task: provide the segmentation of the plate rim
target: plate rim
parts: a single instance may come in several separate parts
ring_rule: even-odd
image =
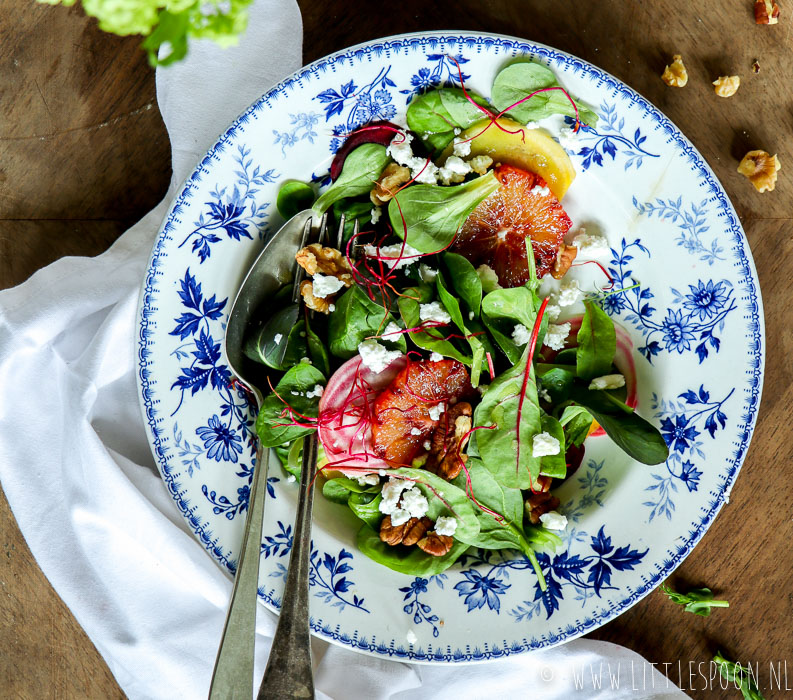
[[[205,528],[204,523],[190,514],[189,505],[182,497],[162,445],[155,419],[157,415],[150,392],[147,349],[149,318],[152,314],[151,297],[163,247],[175,217],[208,170],[207,165],[220,153],[253,113],[279,99],[305,77],[319,72],[336,62],[354,58],[360,52],[371,54],[393,48],[409,49],[413,40],[425,45],[431,42],[477,46],[492,42],[519,53],[547,59],[560,59],[561,64],[598,77],[597,88],[605,84],[639,106],[647,116],[654,118],[666,138],[666,144],[675,143],[726,216],[724,230],[738,246],[736,269],[745,274],[751,314],[745,321],[755,341],[749,349],[750,367],[742,389],[752,391],[748,407],[741,417],[745,427],[736,438],[737,444],[724,465],[726,477],[718,497],[703,493],[711,501],[700,507],[699,521],[673,554],[662,561],[663,569],[651,575],[639,587],[626,587],[627,596],[607,609],[591,612],[585,620],[540,638],[524,639],[524,643],[503,641],[502,648],[486,641],[472,652],[463,653],[447,645],[448,653],[410,651],[392,641],[390,647],[358,638],[358,632],[351,636],[323,625],[322,620],[311,616],[311,634],[361,653],[424,664],[482,662],[547,648],[571,641],[615,619],[650,593],[680,565],[704,536],[727,500],[743,464],[756,426],[764,379],[766,341],[763,306],[759,280],[747,237],[726,191],[708,163],[688,138],[664,113],[638,92],[608,72],[577,56],[536,41],[504,34],[461,30],[432,30],[392,35],[359,43],[324,56],[298,69],[267,90],[231,122],[179,186],[155,237],[139,296],[136,317],[136,379],[138,399],[150,447],[162,479],[180,513],[197,539],[227,574],[235,568]],[[259,600],[273,611],[279,613],[279,601],[260,591]]]

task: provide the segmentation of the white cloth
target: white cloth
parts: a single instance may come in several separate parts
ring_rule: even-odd
[[[174,174],[168,198],[122,236],[107,252],[96,258],[64,258],[42,270],[25,283],[0,295],[0,478],[11,508],[37,562],[101,653],[129,698],[205,698],[232,583],[191,535],[158,476],[145,436],[135,382],[135,317],[139,291],[152,244],[172,194],[225,126],[273,83],[301,65],[301,18],[294,0],[259,0],[252,9],[250,29],[238,48],[222,50],[208,43],[196,43],[183,63],[157,72],[157,97],[172,141]],[[584,639],[555,650],[466,667],[424,667],[364,656],[314,639],[317,693],[322,698],[429,698],[524,697],[528,687],[536,698],[565,698],[574,693],[572,674],[603,666],[603,690],[577,691],[575,698],[678,697],[682,695],[657,673],[653,678],[658,691],[629,691],[632,661],[636,678],[641,678],[642,659],[630,650]],[[257,679],[261,677],[276,617],[262,608],[258,616]],[[606,664],[620,663],[623,690],[611,690]]]

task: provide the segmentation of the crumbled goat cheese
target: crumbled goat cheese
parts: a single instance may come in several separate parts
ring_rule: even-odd
[[[557,302],[560,307],[570,306],[576,303],[583,295],[577,280],[567,280],[562,282],[559,289]]]
[[[328,308],[329,312],[334,312],[336,309],[335,304],[330,303]]]
[[[546,389],[545,390],[544,388],[539,390],[538,394],[540,398],[550,403],[552,402],[552,398]]]
[[[321,397],[325,388],[320,384],[316,384],[312,390],[306,392],[305,396],[308,398]]]
[[[316,298],[326,298],[335,293],[345,286],[341,280],[335,277],[316,273],[313,277],[313,293]]]
[[[435,278],[437,277],[438,271],[431,268],[427,265],[425,263],[421,263],[419,269],[419,274],[422,281],[429,284],[434,282]]]
[[[572,243],[578,250],[578,254],[582,256],[595,256],[608,254],[610,250],[608,242],[604,236],[596,234],[589,234],[582,228],[578,234],[574,238]]]
[[[440,302],[435,301],[428,304],[421,304],[419,309],[421,321],[433,321],[443,324],[447,324],[451,322],[451,317],[441,304]]]
[[[550,189],[546,186],[535,185],[531,190],[529,194],[536,194],[545,197],[550,194]]]
[[[401,337],[401,327],[392,321],[387,324],[382,334],[382,339],[388,342],[398,342]]]
[[[427,441],[424,441],[423,446],[424,449],[428,451],[431,449],[431,443],[428,439]]]
[[[379,476],[383,477],[387,475],[387,473],[385,470],[381,469],[378,472]]]
[[[362,364],[377,375],[403,354],[398,350],[389,350],[372,338],[361,342],[358,346],[358,351],[361,358]]]
[[[561,313],[561,307],[555,304],[549,303],[546,308],[546,315],[551,322],[556,321]]]
[[[436,421],[440,419],[440,415],[445,411],[445,404],[442,402],[430,407],[428,412],[429,416],[432,420]]]
[[[493,159],[487,155],[477,155],[467,161],[468,164],[471,168],[471,170],[479,175],[484,175],[493,164]]]
[[[375,473],[374,473],[356,477],[357,482],[362,486],[375,485],[379,485],[379,475]]]
[[[364,252],[367,256],[380,259],[383,263],[389,267],[397,270],[410,265],[418,261],[422,256],[421,252],[407,244],[398,243],[378,248],[371,244],[364,245]]]
[[[421,518],[426,514],[429,508],[429,504],[427,499],[418,488],[414,487],[403,491],[401,501],[401,508],[408,511],[411,517]]]
[[[410,486],[410,482],[403,479],[396,479],[392,477],[383,485],[381,492],[382,498],[379,507],[380,512],[388,515],[394,513],[398,508],[398,504],[403,491]]]
[[[296,482],[296,478],[293,474],[289,474],[287,478],[287,482],[289,483],[293,483]]]
[[[549,456],[559,454],[561,448],[559,440],[551,435],[547,432],[543,432],[534,436],[532,446],[532,455],[535,457]]]
[[[535,121],[531,121],[526,124],[524,128],[526,129],[530,129],[532,130],[540,128],[540,124]]]
[[[444,356],[437,352],[433,351],[430,356],[430,361],[433,362],[438,362],[443,360]]]
[[[540,520],[542,524],[546,529],[559,531],[564,530],[567,526],[568,522],[567,517],[555,511],[551,511],[540,515]]]
[[[411,168],[411,174],[414,182],[422,184],[436,184],[438,179],[439,169],[432,161],[420,158],[414,158],[413,166]]]
[[[523,324],[516,324],[512,332],[512,338],[515,343],[519,346],[525,345],[530,341],[531,333]]]
[[[413,427],[410,432],[411,435],[417,435],[417,436],[422,434],[422,432],[419,428]]]
[[[463,182],[466,175],[472,171],[471,166],[460,158],[455,155],[449,156],[443,166],[439,169],[438,174],[443,185],[448,185]]]
[[[381,217],[382,211],[381,207],[376,206],[372,208],[371,217],[371,224],[375,224],[379,221]]]
[[[548,347],[553,350],[560,350],[563,348],[571,329],[571,324],[569,323],[557,324],[550,323],[543,341],[544,346]]]
[[[456,531],[458,523],[456,517],[440,516],[435,523],[434,530],[438,535],[453,536]]]
[[[413,630],[408,630],[406,637],[408,644],[413,645],[417,643],[418,639]]]
[[[568,151],[577,149],[579,145],[578,139],[579,137],[579,133],[574,131],[572,127],[564,127],[560,130],[559,141],[560,145]]]
[[[398,508],[391,514],[391,522],[392,526],[398,526],[403,524],[407,522],[411,517],[410,513],[406,510]]]
[[[479,278],[483,288],[483,293],[488,293],[494,290],[501,288],[496,272],[487,264],[481,264],[476,270],[477,275]]]
[[[414,155],[410,144],[412,140],[412,136],[406,132],[401,132],[394,137],[387,149],[387,153],[399,164],[409,168],[413,177],[415,182],[427,184],[437,184],[438,168],[432,162]]]
[[[462,132],[461,128],[457,127],[456,126],[453,130],[454,135],[458,135]]]
[[[588,388],[591,390],[601,390],[616,389],[625,386],[625,377],[621,374],[611,374],[598,377],[592,379]]]
[[[279,333],[275,335],[274,340],[274,341],[276,345],[280,344],[281,341],[283,337],[283,335]]]
[[[475,315],[473,311],[469,311],[468,316],[469,320],[473,320],[475,316]]]
[[[458,138],[454,138],[453,145],[453,156],[464,157],[470,155],[471,151],[471,140],[462,140]]]

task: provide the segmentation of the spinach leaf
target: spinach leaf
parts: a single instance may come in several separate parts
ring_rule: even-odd
[[[558,353],[554,359],[555,364],[576,366],[576,362],[577,348],[566,348]]]
[[[465,257],[455,253],[445,252],[442,257],[450,276],[454,289],[475,317],[479,317],[482,299],[482,283],[473,266]]]
[[[469,102],[460,88],[446,88],[430,91],[413,99],[407,110],[406,117],[409,128],[421,136],[422,140],[438,154],[454,139],[454,128],[464,129],[483,119],[484,113]],[[484,99],[476,95],[472,95],[473,100],[484,106],[488,105]]]
[[[342,199],[365,194],[369,192],[390,160],[385,147],[379,144],[367,143],[356,148],[347,156],[341,174],[316,201],[312,208],[319,216],[336,202]]]
[[[471,334],[462,313],[459,302],[448,290],[442,273],[438,272],[436,279],[436,285],[440,301],[446,309],[456,326],[464,333],[472,351],[471,370],[471,383],[473,387],[477,387],[485,358],[485,348],[478,336]]]
[[[585,301],[586,310],[577,336],[578,346],[576,350],[576,357],[577,377],[587,381],[597,377],[609,374],[616,350],[616,334],[613,322],[609,316],[598,306],[590,301]]]
[[[529,366],[529,373],[521,409],[521,396],[528,359],[528,345],[519,362],[498,376],[491,382],[474,413],[474,425],[492,428],[476,431],[476,445],[485,466],[497,480],[509,487],[527,489],[535,482],[540,472],[540,459],[532,456],[533,437],[542,431],[541,416],[533,368]]]
[[[255,428],[263,447],[273,447],[294,441],[298,438],[312,433],[315,429],[283,424],[292,420],[287,413],[284,402],[288,403],[296,412],[316,419],[318,412],[319,396],[309,397],[305,394],[311,392],[317,384],[325,385],[326,380],[322,373],[309,363],[300,362],[288,370],[276,386],[276,390],[265,398],[256,420]]]
[[[424,331],[412,331],[408,334],[410,338],[418,347],[429,351],[433,351],[450,358],[455,359],[470,367],[473,358],[459,351],[452,342],[436,336],[440,331],[432,329]],[[411,287],[404,290],[403,295],[397,300],[399,311],[406,328],[417,328],[420,323],[420,304],[429,302],[432,297],[431,289],[424,284],[417,287]]]
[[[536,316],[536,297],[527,287],[515,287],[513,288],[498,289],[486,294],[482,301],[482,309],[490,319],[506,318],[523,325],[530,330],[533,326]]]
[[[558,440],[560,445],[560,451],[555,455],[545,455],[540,458],[541,464],[540,473],[546,476],[557,478],[565,478],[567,471],[565,456],[565,446],[566,442],[563,429],[559,421],[553,417],[547,414],[542,414],[541,419],[542,430]]]
[[[427,185],[414,185],[400,191],[389,203],[388,212],[391,225],[397,235],[404,238],[407,230],[407,243],[423,253],[433,253],[445,249],[450,243],[468,216],[479,203],[499,188],[500,183],[491,170],[487,175],[481,176],[462,184],[451,186]]]
[[[481,314],[481,320],[511,364],[515,364],[520,358],[522,354],[522,349],[511,339],[511,333],[515,324],[505,319],[494,319],[490,317],[485,313],[483,308]]]
[[[314,201],[316,195],[310,185],[304,182],[295,180],[288,180],[283,183],[279,189],[276,202],[276,207],[279,213],[284,219],[289,220],[299,212],[310,207]]]
[[[588,409],[582,406],[572,404],[565,407],[559,419],[559,423],[562,425],[565,436],[565,450],[571,446],[580,446],[586,438],[592,425],[593,419]]]
[[[378,532],[365,523],[357,534],[357,544],[360,551],[365,555],[377,562],[395,571],[412,576],[428,577],[441,573],[453,565],[470,546],[455,539],[449,552],[445,555],[438,557],[428,555],[417,547],[391,546],[381,541]]]
[[[575,379],[575,374],[568,368],[553,366],[542,372],[538,364],[535,368],[542,387],[551,397],[550,403],[556,405],[565,402],[569,396],[571,390]]]
[[[359,494],[366,493],[373,494],[379,492],[382,488],[378,485],[362,485],[356,480],[346,477],[336,477],[325,481],[323,485],[323,495],[333,502],[346,504],[349,496],[353,493]]]
[[[342,359],[348,359],[358,353],[358,345],[367,338],[378,334],[387,324],[395,319],[384,307],[371,300],[359,286],[354,284],[336,302],[336,310],[331,314],[328,329],[329,349],[333,355]],[[401,335],[393,344],[404,353],[406,349],[406,341]]]
[[[306,339],[303,324],[298,323],[299,309],[298,304],[292,304],[279,310],[261,326],[254,326],[245,339],[243,347],[244,354],[250,359],[275,369],[283,371],[300,361],[306,354]]]
[[[663,462],[668,458],[668,448],[659,431],[625,404],[602,390],[589,390],[579,385],[574,387],[571,397],[575,402],[587,408],[593,417],[618,446],[630,456],[640,462],[651,465]]]
[[[508,66],[501,70],[494,80],[492,91],[492,101],[499,111],[504,110],[539,89],[559,86],[554,74],[550,69],[537,63],[527,62],[520,62]],[[575,110],[564,93],[558,89],[537,94],[525,102],[510,109],[507,115],[525,124],[531,121],[536,121],[555,114],[575,116]],[[576,100],[574,100],[578,107],[580,120],[590,126],[595,126],[598,119],[596,113]]]
[[[382,495],[379,491],[375,493],[368,492],[360,493],[352,493],[349,497],[347,504],[354,514],[368,525],[374,529],[378,530],[381,521],[384,516],[379,510],[379,506],[382,500]]]
[[[308,317],[306,318],[305,325],[308,354],[313,365],[319,369],[325,376],[330,376],[330,360],[327,349],[322,341],[309,325]]]

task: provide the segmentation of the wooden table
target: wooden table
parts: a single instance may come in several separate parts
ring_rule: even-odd
[[[791,556],[793,485],[789,398],[793,400],[789,293],[793,293],[791,218],[793,214],[793,81],[793,7],[783,3],[779,26],[755,26],[751,0],[720,4],[680,0],[575,2],[496,0],[403,0],[389,7],[358,0],[302,0],[306,62],[355,43],[394,33],[449,27],[517,35],[569,51],[613,73],[662,109],[697,146],[726,188],[743,222],[759,273],[765,307],[767,350],[764,395],[754,439],[729,503],[700,544],[672,577],[682,586],[707,585],[729,599],[732,606],[706,619],[686,614],[657,592],[589,636],[629,646],[655,663],[671,663],[670,676],[677,680],[677,662],[709,660],[716,649],[763,665],[762,680],[768,682],[767,662],[788,660],[788,686],[793,688],[793,597]],[[169,180],[169,143],[155,100],[154,74],[134,39],[105,35],[78,9],[37,5],[31,0],[3,0],[0,24],[0,288],[19,284],[37,269],[64,255],[96,255],[163,197]],[[98,653],[39,570],[3,497],[0,501],[0,535],[4,556],[0,579],[0,695],[16,698],[111,698],[124,697]],[[741,156],[754,147],[778,154],[783,165],[776,191],[759,195],[735,169]],[[691,78],[684,89],[667,88],[658,78],[673,52],[683,54]],[[743,84],[735,97],[716,98],[709,81],[726,74],[741,74]],[[736,697],[736,692],[694,690],[693,698]],[[760,62],[760,74],[751,74],[754,59]]]

